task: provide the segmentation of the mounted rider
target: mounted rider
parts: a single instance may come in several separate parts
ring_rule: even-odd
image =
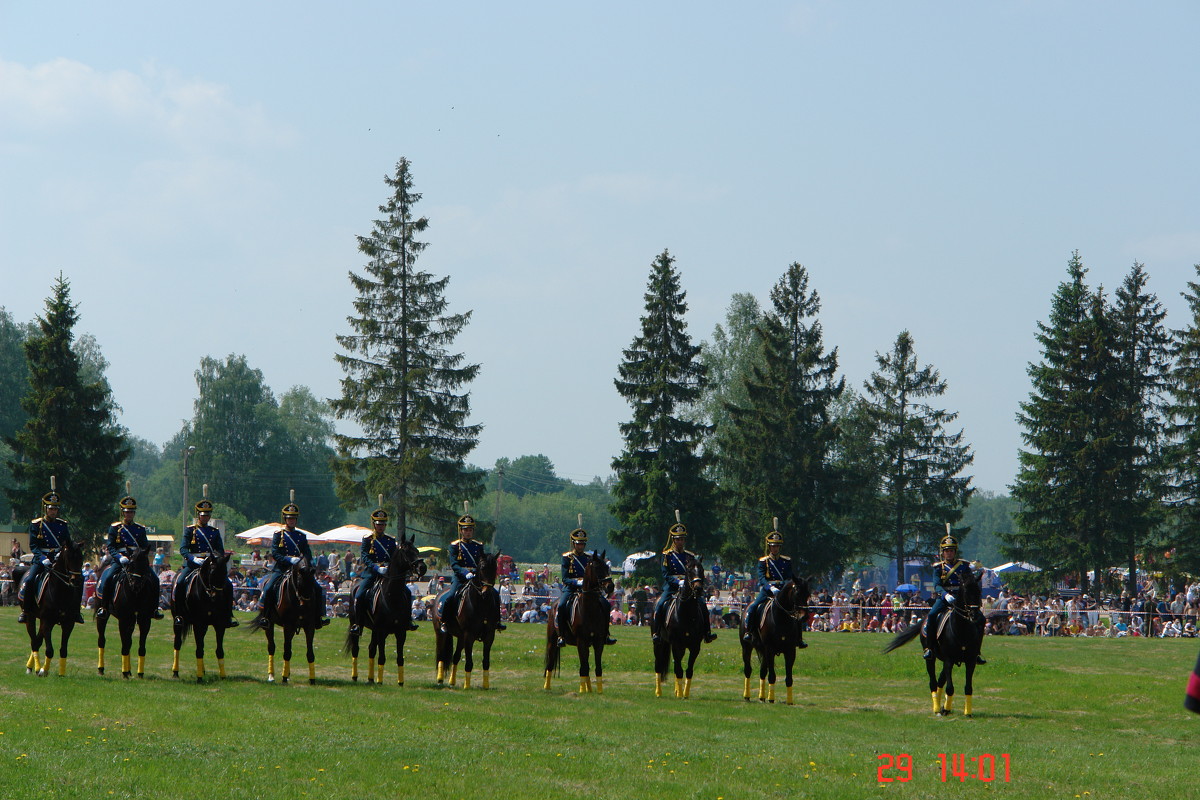
[[[970,563],[958,558],[958,540],[948,532],[940,541],[940,560],[933,565],[936,599],[922,628],[922,634],[928,642],[936,633],[939,620],[962,590],[972,567]],[[975,622],[979,628],[982,645],[983,631],[986,623],[981,613],[976,615]],[[931,649],[927,646],[923,653],[923,657],[928,659],[933,657]],[[981,665],[988,663],[979,655],[976,663]]]
[[[791,557],[780,554],[783,541],[781,533],[777,530],[778,524],[776,519],[774,529],[765,536],[766,554],[757,561],[758,582],[758,594],[747,609],[746,632],[743,637],[744,643],[751,644],[758,630],[758,625],[762,609],[767,600],[778,595],[785,583],[794,578]],[[808,646],[801,638],[796,646],[802,649]]]
[[[298,505],[292,500],[281,509],[282,526],[273,533],[271,551],[273,559],[273,567],[261,590],[258,606],[260,612],[275,606],[278,584],[291,567],[300,563],[302,559],[313,562],[313,556],[305,533],[296,527],[299,515]],[[330,624],[330,620],[324,615],[325,605],[325,592],[318,582],[316,584],[320,617],[315,627],[319,629]]]
[[[363,574],[352,597],[350,612],[351,627],[357,632],[362,628],[356,619],[356,611],[362,607],[371,589],[381,576],[386,575],[392,556],[398,546],[397,540],[385,532],[390,515],[380,506],[372,512],[371,517],[373,529],[371,533],[363,537],[360,550],[360,560],[364,565]],[[411,622],[410,616],[409,630],[414,631],[418,629],[417,625]],[[404,580],[408,576],[392,576]]]
[[[33,614],[39,580],[43,572],[51,567],[53,560],[65,546],[71,543],[68,520],[60,518],[61,499],[54,488],[54,477],[51,481],[51,491],[41,497],[43,515],[30,521],[29,532],[30,550],[33,556],[31,565],[22,582],[18,592],[18,599],[22,609],[17,621],[22,624]],[[77,582],[80,600],[79,607],[82,607],[83,582],[81,575]],[[82,614],[77,612],[76,623],[83,624]]]
[[[181,608],[184,602],[187,583],[191,575],[204,564],[207,559],[223,555],[225,551],[222,535],[219,529],[209,524],[213,513],[213,504],[207,497],[207,483],[204,487],[204,498],[195,504],[196,524],[183,529],[179,550],[184,563],[176,578],[173,591],[173,608]],[[233,615],[233,583],[226,577],[227,595],[229,603],[229,618],[224,627],[237,627],[240,623]],[[177,622],[183,621],[176,613]]]
[[[449,559],[453,575],[449,591],[442,595],[438,612],[441,633],[448,633],[446,626],[446,607],[451,606],[451,600],[455,605],[463,590],[475,576],[483,561],[484,555],[483,545],[474,539],[475,520],[468,512],[457,520],[459,538],[449,545]],[[496,630],[505,630],[507,626],[498,622],[496,626]]]
[[[96,589],[96,615],[99,620],[110,613],[110,605],[113,598],[113,585],[128,564],[137,549],[150,550],[146,528],[134,521],[138,503],[129,493],[119,501],[121,519],[111,524],[106,535],[107,558],[110,563],[102,574]],[[153,596],[157,598],[160,590],[158,577],[151,571],[147,578],[153,589]],[[163,619],[162,611],[156,606],[153,619]],[[127,481],[127,493],[130,488]]]
[[[678,521],[669,528],[669,545],[664,549],[661,567],[663,584],[662,591],[655,608],[652,620],[651,639],[655,642],[660,641],[660,635],[665,625],[667,611],[676,591],[683,585],[689,568],[699,557],[686,549],[687,529]],[[704,627],[704,641],[711,644],[717,637],[711,630],[705,597],[697,597],[696,601],[700,608],[700,614]]]
[[[558,600],[556,615],[556,629],[558,633],[558,647],[564,647],[563,632],[570,629],[570,619],[568,611],[571,602],[577,601],[582,589],[588,562],[588,557],[585,550],[589,534],[580,527],[570,532],[571,550],[562,554],[561,579],[564,589]],[[607,645],[616,644],[616,639],[610,636],[606,640]]]

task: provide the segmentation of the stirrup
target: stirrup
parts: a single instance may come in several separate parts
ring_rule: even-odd
[[[443,634],[448,634],[448,631],[445,623],[443,621],[439,626],[439,631]]]
[[[152,619],[160,620],[164,618],[163,612],[161,608],[156,608],[152,615]]]
[[[240,623],[236,618],[231,616],[227,622],[226,628],[238,627]]]
[[[413,632],[419,630],[419,625],[416,624],[410,621],[408,628],[408,632]]]
[[[932,658],[933,656],[932,652],[930,648],[925,648],[922,654],[922,658],[928,660]]]
[[[556,646],[559,648],[565,648],[565,642],[563,637],[559,636],[556,641]]]
[[[77,624],[85,624],[85,622],[81,611],[77,611],[75,622]]]
[[[108,609],[102,605],[101,605],[96,608],[96,613],[95,615],[97,619],[102,619],[106,618],[109,614]]]
[[[323,618],[319,619],[314,627],[316,629],[320,629],[331,624],[331,619]]]
[[[606,639],[606,645],[612,645],[616,643],[617,641],[614,637],[608,636]]]
[[[708,632],[704,637],[704,643],[710,643],[714,642],[718,638],[716,633]]]
[[[26,611],[22,610],[19,615],[17,619],[17,623],[24,624],[27,620]]]
[[[981,655],[977,655],[976,660],[976,665],[987,665],[987,660],[983,659]]]
[[[804,649],[808,647],[809,645],[801,639],[801,640],[798,641],[797,646],[798,649]]]
[[[496,630],[501,631],[506,630],[507,626],[501,622],[497,622],[495,628],[496,626]]]

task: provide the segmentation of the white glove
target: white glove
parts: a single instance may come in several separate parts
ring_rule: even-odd
[[[129,563],[129,558],[123,555],[119,556],[119,561],[121,565],[125,565]]]
[[[206,560],[204,556],[191,555],[190,557],[192,562],[195,566],[202,566],[205,560]]]
[[[387,574],[387,567],[383,565],[377,565],[376,568],[377,572],[381,575]]]
[[[770,586],[770,590],[773,595],[776,595],[780,592],[779,587],[774,586]]]
[[[946,593],[944,597],[946,601],[950,603],[954,602],[954,597],[951,593]]]
[[[300,563],[300,558],[295,556],[289,557],[289,559],[291,564],[295,565]]]
[[[48,568],[52,566],[52,562],[47,558],[43,558],[41,562],[43,566]]]
[[[473,579],[475,575],[474,574],[473,572],[467,572],[465,575],[465,579],[469,580]]]

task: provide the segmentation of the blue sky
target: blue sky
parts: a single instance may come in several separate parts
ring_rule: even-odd
[[[458,348],[484,369],[472,388],[474,419],[486,427],[474,463],[543,452],[571,479],[607,474],[629,411],[611,384],[621,352],[636,333],[650,263],[665,247],[678,259],[694,339],[707,339],[736,291],[765,297],[791,261],[804,263],[823,302],[821,323],[855,389],[904,328],[950,385],[942,405],[954,411],[976,453],[976,485],[1002,491],[1014,474],[1020,438],[1014,415],[1029,389],[1025,368],[1038,354],[1033,335],[1073,249],[1080,251],[1092,282],[1114,289],[1135,260],[1143,262],[1176,327],[1186,324],[1180,293],[1200,258],[1195,45],[1200,11],[1189,3],[760,3],[746,9],[715,3],[502,4],[318,3],[0,3],[0,303],[21,320],[37,314],[59,270],[71,280],[83,331],[98,337],[125,423],[135,434],[162,443],[191,415],[195,370],[202,356],[244,353],[277,393],[302,383],[324,398],[338,395],[340,373],[332,357],[353,301],[346,272],[362,265],[353,237],[369,232],[396,160],[409,157],[430,224],[422,267],[450,279],[451,308],[475,312]]]

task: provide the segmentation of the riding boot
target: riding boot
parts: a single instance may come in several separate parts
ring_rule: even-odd
[[[408,632],[414,632],[419,630],[419,626],[415,622],[410,619],[408,626]]]
[[[755,609],[752,613],[747,616],[746,623],[746,631],[742,638],[742,642],[748,645],[753,644],[754,638],[754,633],[757,629],[757,615],[758,609]]]
[[[107,618],[109,614],[106,601],[97,595],[96,597],[95,612],[95,616],[97,620],[102,620]]]
[[[156,620],[160,620],[164,618],[164,614],[161,608],[156,606],[152,615],[152,618]]]
[[[609,635],[606,639],[606,645],[611,645],[615,644],[617,640],[613,637]]]

